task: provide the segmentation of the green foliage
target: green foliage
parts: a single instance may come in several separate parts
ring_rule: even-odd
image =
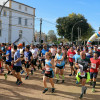
[[[71,13],[73,14],[69,14],[69,16],[60,18],[58,18],[56,22],[57,22],[57,26],[56,24],[58,35],[63,36],[64,36],[64,38],[68,39],[70,42],[71,38],[72,27],[75,25],[75,27],[73,29],[73,40],[76,40],[78,37],[78,28],[77,30],[78,27],[81,28],[81,35],[83,39],[85,36],[90,34],[91,32],[91,35],[94,31],[92,27],[89,27],[91,26],[87,23],[87,19],[85,19],[85,17],[83,15],[79,14]],[[78,22],[81,21],[82,20],[82,22]]]
[[[47,38],[48,43],[49,42],[53,42],[57,41],[57,38],[55,33],[54,30],[50,30],[48,33]]]

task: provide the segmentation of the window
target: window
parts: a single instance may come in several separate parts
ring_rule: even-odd
[[[20,16],[19,19],[18,24],[21,25],[21,22],[22,18]]]
[[[25,26],[27,26],[27,19],[25,19]]]
[[[3,16],[7,16],[7,13],[5,9],[3,12]]]
[[[19,30],[19,36],[21,39],[22,35],[22,30]]]
[[[1,28],[0,31],[0,37],[2,33],[2,32]]]
[[[19,5],[19,9],[21,10],[21,5]]]
[[[27,7],[25,7],[25,11],[27,11]]]

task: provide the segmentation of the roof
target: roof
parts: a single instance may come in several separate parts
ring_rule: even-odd
[[[18,2],[13,0],[10,1],[12,1],[20,4],[31,8],[33,9],[37,9],[36,8],[29,6],[23,3]]]
[[[8,7],[4,6],[4,8],[6,8],[10,10],[17,11],[17,12],[25,14],[36,17],[35,15],[30,14],[23,12],[13,9],[12,9]],[[3,6],[1,5],[0,5],[1,8]]]

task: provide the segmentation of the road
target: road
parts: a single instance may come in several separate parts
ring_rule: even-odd
[[[75,81],[75,76],[70,77],[68,76],[70,72],[69,73],[70,69],[69,71],[69,65],[67,65],[65,71],[65,82],[64,84],[58,83],[60,84],[55,84],[56,91],[52,95],[51,90],[51,86],[48,80],[47,84],[49,88],[49,90],[46,94],[42,94],[43,88],[44,90],[43,86],[42,77],[41,71],[39,71],[37,70],[32,76],[31,74],[29,80],[25,80],[25,74],[22,75],[23,84],[19,87],[15,84],[16,78],[10,75],[9,74],[7,81],[6,79],[5,81],[3,76],[0,76],[0,100],[76,100],[80,99],[78,98],[80,94],[81,90],[81,86],[80,84],[76,85],[75,83],[76,79]],[[96,93],[92,93],[91,91],[92,87],[89,86],[89,82],[86,86],[88,87],[87,92],[87,93],[82,100],[100,100],[100,73],[99,73],[97,81],[96,89]]]

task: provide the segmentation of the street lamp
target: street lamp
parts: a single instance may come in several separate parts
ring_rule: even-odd
[[[1,8],[0,12],[0,16],[1,18],[1,14],[4,7],[9,0],[7,0],[3,5]]]
[[[77,22],[73,25],[71,35],[71,40],[73,44],[73,30],[76,24],[77,24],[83,21],[84,20],[81,20]]]

